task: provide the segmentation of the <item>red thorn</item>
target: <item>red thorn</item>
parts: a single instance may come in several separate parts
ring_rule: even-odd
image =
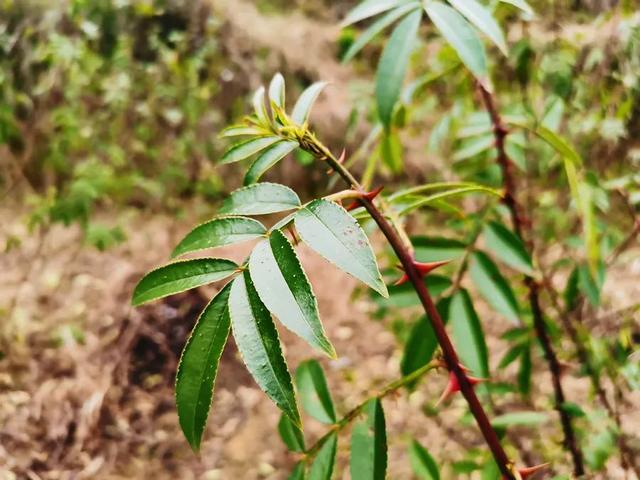
[[[414,261],[414,265],[416,268],[423,276],[428,274],[435,269],[441,266],[448,264],[451,260],[443,260],[445,261],[427,262],[418,262]]]
[[[421,276],[425,276],[435,269],[450,262],[450,259],[445,261],[429,262],[419,262],[415,261],[413,262],[416,269],[417,269]],[[405,271],[400,279],[397,280],[394,285],[400,285],[407,282],[409,278]]]
[[[549,465],[549,463],[540,464],[532,467],[528,467],[522,468],[517,470],[517,478],[524,480],[536,474],[537,472],[547,468]]]
[[[375,189],[365,193],[362,196],[362,198],[367,200],[372,201],[379,195],[384,188],[384,184],[380,186]]]
[[[371,191],[361,193],[359,199],[355,200],[346,207],[345,208],[348,212],[362,205],[361,204],[360,199],[365,199],[369,201],[373,201],[380,193],[383,190],[384,186],[381,186]]]
[[[406,283],[409,279],[408,275],[406,273],[402,273],[404,274],[393,284],[396,286],[402,285],[402,284]]]
[[[460,391],[460,385],[457,377],[454,372],[451,371],[449,374],[449,380],[447,385],[441,396],[436,403],[436,407],[440,405],[443,402],[447,400],[456,393]],[[485,379],[474,377],[467,375],[467,379],[472,386],[480,383],[486,381]]]

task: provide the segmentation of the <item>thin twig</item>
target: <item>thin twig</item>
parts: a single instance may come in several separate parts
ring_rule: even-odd
[[[434,360],[429,363],[409,374],[388,384],[381,391],[362,402],[352,409],[333,425],[331,429],[316,441],[305,453],[307,460],[312,459],[329,437],[333,434],[342,430],[361,414],[362,410],[370,400],[376,398],[381,399],[395,392],[404,386],[412,383],[424,376],[427,373],[441,365],[439,361]]]
[[[583,455],[575,434],[570,414],[564,409],[565,395],[561,379],[561,367],[553,346],[545,323],[544,316],[540,301],[540,285],[537,280],[527,274],[524,281],[527,288],[529,301],[533,317],[534,329],[542,347],[551,374],[554,393],[555,407],[560,417],[564,435],[564,442],[572,457],[575,476],[581,476],[585,474]],[[531,256],[533,256],[533,243],[531,237],[525,237],[524,233],[530,231],[530,223],[524,217],[515,194],[516,188],[515,177],[513,173],[514,166],[505,149],[505,140],[508,132],[496,107],[493,95],[481,85],[479,85],[482,100],[489,114],[493,127],[497,152],[497,160],[502,170],[505,193],[504,202],[509,209],[514,229],[518,236],[524,241]]]
[[[446,330],[445,325],[423,280],[422,276],[415,265],[413,257],[392,225],[374,203],[363,197],[360,201],[383,233],[400,261],[405,272],[413,286],[427,314],[439,343],[447,367],[455,376],[459,384],[460,389],[503,476],[510,480],[514,480],[515,476],[512,471],[513,465],[502,446],[500,440],[461,365],[455,348]],[[362,191],[362,187],[353,176],[322,143],[318,141],[312,133],[306,131],[303,137],[298,139],[302,148],[313,154],[316,158],[326,161],[333,170],[343,178],[350,188]]]

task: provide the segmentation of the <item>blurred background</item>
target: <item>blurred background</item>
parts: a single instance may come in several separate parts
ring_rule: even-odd
[[[245,115],[251,91],[280,71],[287,80],[288,102],[316,79],[333,82],[314,109],[311,120],[320,137],[336,151],[344,147],[360,156],[354,170],[388,186],[452,178],[468,173],[468,165],[452,166],[449,158],[482,157],[482,150],[459,152],[470,145],[450,134],[449,123],[469,107],[455,101],[474,89],[459,71],[452,80],[436,81],[412,108],[410,127],[402,130],[392,148],[378,148],[374,134],[373,75],[385,38],[379,37],[354,61],[344,65],[340,58],[357,37],[355,28],[340,30],[339,21],[357,1],[305,0],[0,0],[0,479],[134,478],[229,479],[284,478],[295,460],[276,437],[277,411],[255,386],[230,345],[223,358],[209,427],[200,456],[194,455],[182,437],[175,412],[173,382],[179,354],[196,317],[212,290],[187,294],[136,310],[129,308],[131,290],[143,272],[166,261],[173,246],[197,222],[210,217],[224,195],[242,184],[242,171],[234,165],[215,168],[215,161],[229,143],[217,137],[221,129]],[[590,170],[617,183],[601,186],[610,193],[622,187],[632,209],[640,202],[640,15],[633,0],[531,0],[538,16],[526,20],[510,9],[503,16],[511,49],[510,57],[497,60],[498,85],[511,92],[506,100],[523,99],[529,83],[542,86],[531,95],[584,153]],[[305,249],[302,258],[318,293],[321,314],[341,358],[325,364],[339,410],[344,411],[373,389],[397,376],[404,313],[384,322],[375,316],[378,307],[345,276]],[[390,478],[411,478],[403,439],[407,431],[430,444],[434,454],[448,451],[451,444],[482,448],[476,435],[442,418],[422,415],[425,398],[436,398],[443,385],[439,380],[410,395],[389,400]],[[268,174],[267,180],[288,184],[306,199],[327,189],[325,169],[299,154]],[[616,306],[637,303],[638,248],[611,275],[605,290]],[[414,79],[452,63],[453,52],[425,29],[411,74]],[[311,354],[301,341],[282,331],[289,363],[294,365]],[[619,240],[629,223],[622,202],[601,206],[621,227],[609,233]],[[566,226],[552,209],[557,199],[545,196],[547,236]],[[500,324],[488,324],[490,347],[500,358]],[[619,478],[619,468],[604,455],[601,478]],[[568,385],[576,397],[587,396],[588,385],[577,381]],[[495,172],[475,167],[474,178],[491,182]],[[239,260],[249,251],[240,247],[224,252]],[[309,424],[310,436],[322,434],[322,426]],[[425,225],[418,220],[410,228],[418,232]],[[553,169],[543,182],[554,182]]]

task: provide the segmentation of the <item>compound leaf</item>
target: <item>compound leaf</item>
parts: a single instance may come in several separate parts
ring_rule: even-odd
[[[194,451],[198,452],[211,404],[216,376],[220,359],[229,334],[230,322],[227,304],[230,290],[229,284],[214,297],[201,314],[184,348],[178,368],[176,379],[176,401],[179,420],[183,432]]]
[[[233,261],[217,258],[204,258],[175,262],[159,268],[148,273],[135,287],[131,303],[135,306],[181,292],[226,278],[236,272],[238,267]]]

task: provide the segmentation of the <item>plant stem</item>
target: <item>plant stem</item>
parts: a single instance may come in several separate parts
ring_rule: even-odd
[[[334,424],[330,430],[321,437],[304,453],[308,460],[313,457],[331,435],[342,430],[348,425],[360,414],[362,410],[371,399],[376,398],[381,399],[395,392],[399,389],[406,385],[414,382],[432,370],[441,366],[439,361],[434,360],[405,376],[390,383],[374,396],[369,397],[364,401],[359,404],[342,417],[339,421]]]
[[[394,228],[374,203],[363,197],[360,201],[381,230],[393,249],[416,292],[430,321],[439,344],[447,367],[457,378],[461,391],[503,476],[510,480],[516,479],[511,469],[512,464],[501,444],[497,434],[493,428],[489,419],[473,388],[461,366],[456,350],[446,330],[445,325],[423,280],[422,276],[415,266],[413,255],[408,250]],[[333,170],[343,178],[350,188],[362,191],[362,187],[353,176],[336,158],[312,133],[306,132],[300,143],[301,147],[313,154],[318,159],[326,161]]]
[[[564,409],[565,395],[561,379],[561,368],[546,326],[540,300],[540,284],[532,276],[526,275],[525,280],[530,306],[533,316],[534,329],[542,347],[551,374],[554,393],[555,407],[560,417],[564,435],[564,442],[572,457],[575,476],[583,476],[585,472],[582,452],[578,443],[569,412]],[[513,227],[518,236],[525,242],[529,253],[533,258],[533,243],[531,238],[522,234],[530,230],[530,224],[522,215],[521,208],[515,196],[516,186],[513,170],[514,166],[505,149],[505,140],[508,133],[496,106],[492,94],[481,85],[479,85],[482,100],[489,114],[493,127],[497,152],[497,159],[502,171],[505,192],[504,201],[510,211]]]

